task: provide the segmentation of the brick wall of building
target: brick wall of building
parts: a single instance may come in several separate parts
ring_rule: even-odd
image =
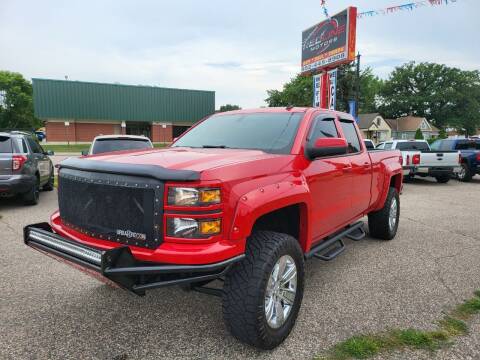
[[[46,128],[46,142],[89,142],[93,140],[95,136],[102,135],[119,134],[121,133],[120,124],[90,123],[78,123],[70,122],[70,126],[66,127],[64,122],[47,122],[45,126]]]
[[[152,128],[151,132],[152,142],[170,142],[173,140],[172,129],[172,125],[166,125],[166,128],[163,128],[161,124],[152,124]]]

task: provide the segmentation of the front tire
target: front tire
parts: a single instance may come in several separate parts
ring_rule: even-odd
[[[372,237],[384,240],[390,240],[394,238],[398,229],[400,213],[400,201],[398,193],[394,187],[390,187],[386,200],[382,209],[378,211],[368,214],[368,220],[369,232]]]
[[[54,179],[55,181],[54,175],[54,171],[52,168],[52,171],[48,181],[43,187],[42,189],[45,191],[53,191],[54,189]]]
[[[304,262],[303,253],[296,239],[286,234],[268,231],[260,231],[253,234],[248,240],[245,258],[233,267],[226,277],[224,286],[223,305],[223,313],[226,326],[233,336],[243,342],[262,349],[272,349],[281,344],[293,329],[302,302],[304,283]]]
[[[29,191],[23,195],[24,204],[27,205],[37,205],[39,201],[39,195],[40,189],[39,180],[37,176],[35,183],[34,183]]]

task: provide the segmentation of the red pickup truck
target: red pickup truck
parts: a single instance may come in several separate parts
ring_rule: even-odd
[[[166,149],[137,150],[68,159],[60,164],[58,194],[59,210],[52,215],[49,223],[32,224],[24,229],[25,244],[141,296],[146,290],[172,285],[176,285],[210,294],[222,296],[224,317],[227,328],[239,340],[264,349],[274,348],[284,340],[293,328],[302,301],[304,286],[304,260],[312,258],[330,261],[345,249],[344,237],[360,241],[365,235],[361,218],[367,214],[370,236],[385,240],[393,239],[398,229],[400,210],[399,194],[402,188],[401,155],[399,151],[367,151],[353,118],[348,114],[313,108],[295,108],[287,107],[236,111],[213,115],[198,123]],[[222,287],[209,285],[214,279],[224,283]]]

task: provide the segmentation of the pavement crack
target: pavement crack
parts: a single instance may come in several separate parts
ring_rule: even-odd
[[[447,232],[455,235],[459,235],[463,237],[466,237],[480,242],[480,238],[478,238],[469,234],[467,234],[460,232],[454,231],[447,229],[432,226],[424,222],[408,217],[404,216],[402,217],[408,220],[422,225],[431,229]]]
[[[4,224],[6,227],[14,233],[18,235],[22,235],[21,234],[18,230],[13,227],[7,222],[0,218],[0,223]]]

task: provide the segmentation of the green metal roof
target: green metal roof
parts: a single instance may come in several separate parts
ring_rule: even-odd
[[[215,91],[177,89],[145,86],[137,86],[62,80],[54,80],[33,78],[33,87],[34,109],[36,117],[42,119],[101,120],[164,122],[180,123],[184,122],[193,123],[207,115],[214,113],[215,109]]]

